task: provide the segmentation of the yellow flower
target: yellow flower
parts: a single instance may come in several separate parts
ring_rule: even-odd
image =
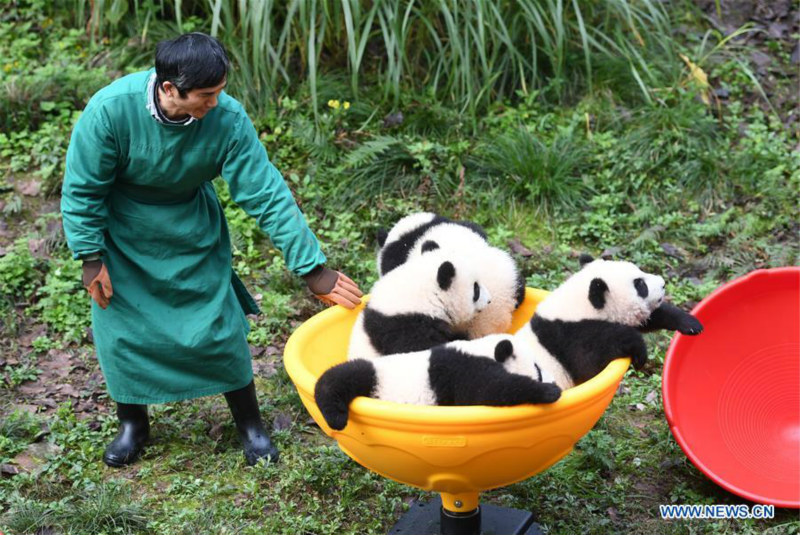
[[[344,101],[343,106],[345,110],[349,109],[350,105],[351,104],[347,101]]]
[[[333,109],[338,109],[340,106],[340,101],[338,100],[333,100],[333,99],[328,101],[328,106]]]

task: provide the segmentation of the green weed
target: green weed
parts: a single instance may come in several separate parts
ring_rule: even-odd
[[[556,209],[564,210],[577,208],[588,193],[585,184],[580,178],[585,166],[587,152],[580,140],[569,130],[556,134],[551,141],[544,141],[524,127],[518,127],[487,142],[478,151],[476,166],[483,179],[480,187],[491,188],[520,202],[524,202],[546,213]]]
[[[43,284],[37,291],[38,300],[33,309],[39,313],[52,332],[61,334],[66,340],[79,341],[86,335],[86,331],[91,323],[89,301],[81,282],[81,267],[80,263],[71,259],[53,259],[52,268],[48,273]]]

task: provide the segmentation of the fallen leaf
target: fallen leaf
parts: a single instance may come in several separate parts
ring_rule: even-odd
[[[221,438],[224,425],[224,421],[218,421],[213,424],[208,433],[208,436],[213,440],[218,440]]]
[[[707,74],[697,65],[692,62],[685,54],[679,54],[682,60],[686,63],[689,68],[689,75],[688,80],[694,81],[700,89],[702,101],[707,105],[710,104],[710,99],[708,93],[709,86]]]
[[[518,238],[514,238],[507,243],[512,252],[521,256],[525,257],[529,257],[533,256],[533,252],[522,244]]]
[[[760,71],[767,68],[773,61],[771,56],[763,52],[758,50],[751,51],[750,57],[753,62]]]
[[[43,399],[37,399],[34,403],[40,406],[43,406],[49,409],[53,409],[57,407],[58,406],[56,402],[50,399],[45,398]]]
[[[2,464],[0,467],[0,474],[4,477],[11,477],[19,474],[20,472],[19,467],[9,464]]]
[[[71,384],[60,384],[55,386],[55,390],[56,390],[65,395],[75,398],[81,397],[79,391],[74,388]]]
[[[620,254],[622,250],[620,247],[611,247],[604,250],[600,255],[601,259],[610,259]]]
[[[403,123],[404,119],[404,115],[400,110],[398,112],[386,115],[383,119],[383,127],[386,128],[397,126]]]
[[[56,455],[62,451],[60,447],[54,444],[47,442],[30,444],[26,450],[18,455],[13,459],[13,463],[28,472],[35,474],[40,471],[48,458]]]
[[[35,405],[29,404],[14,404],[12,407],[13,411],[25,412],[30,414],[34,414],[38,412],[39,407]]]
[[[279,412],[275,414],[273,421],[273,430],[278,431],[290,429],[293,423],[293,420],[290,415],[284,412]]]
[[[20,345],[27,348],[32,346],[32,342],[36,339],[47,334],[47,329],[46,325],[35,325],[32,329],[18,338]]]
[[[46,243],[46,239],[42,238],[37,239],[28,239],[28,248],[32,256],[36,258],[43,259],[47,259],[48,257]]]
[[[682,260],[684,257],[680,250],[674,244],[667,243],[660,244],[663,251],[669,256],[671,256],[677,259]]]
[[[26,385],[22,385],[18,387],[18,391],[24,395],[31,396],[42,394],[46,392],[46,388],[42,386]]]
[[[31,180],[22,183],[19,187],[19,192],[24,195],[29,196],[36,196],[40,194],[41,188],[41,183],[36,180]]]

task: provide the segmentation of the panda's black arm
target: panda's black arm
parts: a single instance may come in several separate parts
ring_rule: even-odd
[[[552,403],[560,397],[561,391],[556,385],[537,381],[529,377],[508,372],[501,363],[493,359],[466,355],[446,347],[441,346],[432,350],[429,367],[429,382],[439,405],[474,405],[507,406],[529,403]]]
[[[465,333],[455,332],[445,321],[422,314],[410,314],[384,315],[368,307],[364,312],[364,327],[375,349],[382,355],[425,350],[455,340],[468,338]]]
[[[561,397],[561,389],[555,384],[538,381],[526,376],[510,373],[501,367],[494,373],[490,373],[479,378],[480,382],[473,391],[463,390],[456,397],[456,405],[510,406],[524,404],[553,403]]]
[[[607,356],[608,363],[614,358],[621,356],[630,356],[634,369],[641,369],[646,364],[648,357],[648,350],[644,339],[642,335],[639,331],[632,327],[619,325],[618,339],[610,347],[617,346],[609,352]]]
[[[697,335],[703,331],[703,326],[695,317],[672,304],[668,302],[663,302],[660,306],[653,311],[650,316],[638,329],[642,332],[646,333],[664,329],[674,331],[678,331],[686,335]]]

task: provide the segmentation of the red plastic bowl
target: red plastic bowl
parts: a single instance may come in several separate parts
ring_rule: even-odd
[[[667,352],[662,384],[664,409],[674,437],[690,460],[708,477],[727,490],[754,502],[792,508],[800,508],[800,267],[788,267],[753,272],[717,289],[696,307],[692,313],[704,324],[704,332],[698,336],[675,335]]]

